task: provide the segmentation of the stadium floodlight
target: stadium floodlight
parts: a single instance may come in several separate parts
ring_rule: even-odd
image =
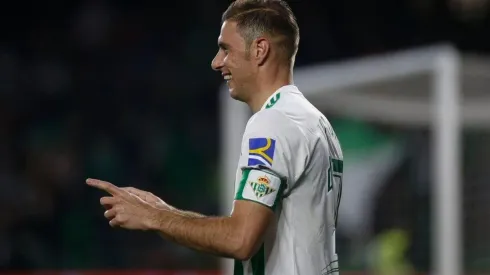
[[[462,271],[462,221],[460,145],[461,127],[490,127],[490,97],[486,96],[487,89],[490,85],[490,62],[480,57],[463,56],[450,45],[438,45],[422,48],[340,62],[301,67],[296,69],[294,75],[295,83],[307,98],[321,110],[327,110],[331,114],[372,122],[413,127],[423,127],[432,129],[433,145],[432,173],[433,185],[432,226],[433,270],[436,275],[459,275]],[[223,86],[220,91],[221,117],[221,165],[222,173],[221,204],[223,214],[230,214],[234,189],[234,183],[243,132],[250,114],[247,106],[230,98],[227,88]],[[224,269],[230,271],[230,262],[225,260]]]

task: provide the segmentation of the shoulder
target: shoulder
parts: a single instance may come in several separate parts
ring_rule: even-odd
[[[265,134],[274,135],[274,136],[287,134],[288,135],[295,135],[296,132],[298,132],[298,128],[291,119],[287,117],[284,113],[279,110],[275,109],[265,109],[258,112],[252,116],[247,124],[245,131],[246,134]]]
[[[264,109],[253,116],[250,120],[245,131],[244,138],[245,145],[248,149],[253,151],[266,148],[272,152],[275,151],[281,152],[281,155],[291,157],[300,151],[307,150],[307,147],[303,133],[294,122],[283,113],[275,109]]]

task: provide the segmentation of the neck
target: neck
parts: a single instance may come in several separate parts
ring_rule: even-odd
[[[292,71],[280,70],[281,69],[273,70],[264,67],[263,72],[270,72],[267,74],[263,73],[258,75],[256,79],[256,83],[253,95],[247,103],[253,113],[258,112],[266,102],[268,98],[280,88],[287,85],[292,85],[293,83]]]

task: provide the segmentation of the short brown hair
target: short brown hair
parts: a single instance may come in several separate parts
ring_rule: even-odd
[[[235,0],[222,15],[222,23],[226,21],[231,21],[236,22],[238,30],[245,41],[248,47],[254,39],[261,35],[266,34],[279,39],[278,43],[279,47],[284,53],[288,60],[288,63],[292,61],[297,52],[299,43],[299,28],[292,10],[286,2],[282,0]]]

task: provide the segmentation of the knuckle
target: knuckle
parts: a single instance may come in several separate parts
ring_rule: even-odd
[[[125,222],[126,220],[125,216],[123,215],[117,215],[116,218],[117,223],[120,224]]]

